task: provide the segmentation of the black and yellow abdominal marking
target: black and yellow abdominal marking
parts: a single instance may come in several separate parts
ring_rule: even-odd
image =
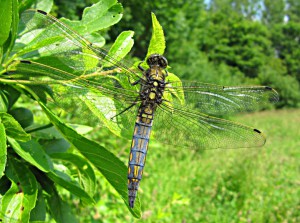
[[[144,166],[145,164],[149,141],[155,111],[158,105],[162,103],[162,99],[163,93],[165,86],[165,78],[167,74],[164,70],[167,66],[167,62],[165,58],[159,55],[154,54],[150,56],[147,61],[150,68],[145,71],[143,69],[143,78],[140,80],[141,84],[140,94],[141,104],[138,113],[134,129],[134,133],[132,141],[128,167],[128,188],[129,206],[133,208],[135,199],[139,185],[139,183],[142,178]]]

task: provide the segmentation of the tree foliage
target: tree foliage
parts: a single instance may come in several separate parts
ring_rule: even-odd
[[[120,30],[129,28],[136,31],[136,42],[132,54],[139,57],[144,54],[149,37],[150,17],[143,14],[148,11],[155,12],[165,30],[167,44],[166,55],[175,73],[179,74],[184,79],[227,84],[259,84],[270,85],[279,91],[282,100],[277,106],[300,107],[299,88],[299,41],[300,37],[299,28],[299,1],[295,0],[279,1],[241,0],[183,1],[169,1],[165,0],[145,2],[130,0],[123,2],[126,14],[122,22],[115,28],[110,30],[109,34],[113,36]],[[277,65],[273,66],[276,60]]]
[[[26,6],[14,1],[5,1],[7,11],[3,10],[1,16],[8,19],[1,22],[0,45],[1,53],[0,90],[0,221],[7,222],[31,222],[35,221],[44,222],[52,218],[57,222],[80,222],[79,218],[73,214],[72,201],[81,202],[82,206],[93,205],[101,199],[96,197],[96,172],[99,171],[113,187],[117,196],[123,197],[124,202],[128,204],[127,183],[125,177],[127,173],[127,168],[121,160],[101,145],[80,135],[91,130],[88,126],[82,126],[76,131],[65,123],[67,118],[63,121],[53,112],[56,106],[50,110],[49,101],[53,99],[53,93],[57,90],[46,81],[38,82],[30,79],[41,75],[58,80],[52,76],[59,71],[59,79],[63,77],[62,73],[66,72],[53,67],[61,65],[56,56],[65,61],[89,64],[83,67],[87,69],[98,68],[99,54],[92,54],[88,47],[84,47],[85,40],[78,42],[81,38],[77,33],[93,39],[102,37],[96,32],[117,23],[121,19],[122,6],[115,0],[100,1],[84,10],[80,21],[74,21],[64,18],[59,21],[40,10],[50,11],[52,4],[42,4],[44,1],[32,2]],[[121,33],[107,53],[114,58],[121,59],[129,52],[133,44],[132,31]],[[28,64],[28,60],[45,61],[44,68],[32,66],[29,70],[22,70],[13,66],[22,61]],[[38,107],[42,109],[43,119],[38,122],[34,122],[33,110]],[[137,198],[136,207],[129,210],[135,218],[140,216],[139,198]],[[91,55],[90,60],[76,59],[76,55]],[[72,50],[67,51],[63,46],[64,41],[68,41],[67,47],[73,46]],[[26,8],[33,8],[37,6],[39,10],[29,10],[25,12]],[[87,216],[86,220],[92,221],[93,216]],[[73,28],[76,32],[67,28],[66,24]],[[27,86],[21,79],[29,81]],[[85,100],[91,107],[93,102]],[[97,62],[93,63],[91,58],[96,58]],[[24,106],[19,106],[23,99]],[[46,120],[52,122],[47,125]],[[62,48],[62,52],[57,52]],[[73,201],[72,197],[76,197]]]
[[[121,22],[109,30],[109,38],[114,39],[120,31],[129,29],[135,31],[135,43],[131,55],[141,58],[145,55],[150,37],[151,17],[144,14],[151,11],[156,14],[165,30],[167,46],[165,55],[169,61],[173,71],[185,79],[224,84],[259,84],[270,85],[278,90],[281,96],[281,103],[277,106],[300,107],[300,99],[297,93],[299,89],[299,41],[299,1],[295,0],[262,1],[258,0],[213,0],[209,1],[199,0],[195,1],[157,0],[152,1],[120,0],[124,8],[124,16]],[[284,83],[288,80],[294,83],[291,87],[278,83]],[[272,71],[273,79],[267,78],[271,73],[263,74],[267,70]],[[271,66],[276,60],[281,66]],[[63,8],[57,8],[58,13]],[[277,81],[272,83],[274,77]],[[295,92],[288,94],[285,92]]]

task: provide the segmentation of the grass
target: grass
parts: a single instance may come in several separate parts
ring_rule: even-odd
[[[142,205],[143,215],[141,219],[134,219],[119,196],[100,173],[97,177],[100,187],[97,194],[97,204],[93,207],[79,207],[77,215],[81,222],[134,222],[138,223],[167,222],[214,222],[218,223],[237,222],[257,223],[272,222],[300,222],[300,140],[300,110],[290,110],[268,111],[243,115],[236,117],[235,121],[254,127],[262,131],[267,137],[267,144],[262,148],[227,150],[208,150],[204,152],[197,152],[186,149],[178,149],[154,143],[150,144],[144,175],[140,187],[139,194]],[[127,164],[130,143],[120,139],[115,140],[110,134],[103,136],[106,148],[115,148],[114,153],[119,155],[122,160]],[[70,200],[71,204],[78,208],[78,203]]]
[[[150,146],[143,178],[139,193],[142,204],[143,216],[140,220],[130,220],[136,222],[300,222],[300,175],[299,171],[300,145],[300,110],[281,110],[277,111],[268,111],[240,116],[234,120],[252,126],[264,132],[267,137],[267,144],[261,148],[229,150],[210,150],[200,153],[186,149],[176,150],[154,144]],[[124,218],[120,215],[119,222],[129,221],[128,216],[124,207]]]

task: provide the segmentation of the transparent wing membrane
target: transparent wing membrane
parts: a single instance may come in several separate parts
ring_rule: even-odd
[[[46,85],[51,87],[52,91],[46,93],[48,103],[63,108],[66,112],[78,117],[78,121],[81,123],[106,127],[118,136],[132,137],[134,125],[141,101],[140,93],[141,85],[147,85],[147,80],[137,81],[141,79],[140,73],[121,62],[120,58],[110,57],[106,51],[96,47],[57,19],[41,11],[29,10],[22,14],[20,22],[20,40],[16,48],[16,56],[19,60],[13,61],[8,67],[8,78],[16,80],[21,84],[38,85]],[[270,87],[260,86],[230,87],[194,82],[168,81],[166,85],[163,97],[163,103],[159,105],[154,115],[153,128],[153,138],[167,144],[197,149],[255,147],[262,146],[265,142],[265,138],[261,132],[253,128],[221,119],[215,118],[209,115],[220,116],[239,112],[256,110],[265,107],[268,103],[278,101],[278,93]],[[139,84],[132,85],[133,81]]]
[[[17,48],[17,57],[30,58],[38,57],[37,61],[42,63],[47,61],[47,65],[76,74],[86,74],[101,70],[104,68],[117,67],[121,67],[124,73],[132,78],[138,79],[139,75],[125,65],[121,63],[119,58],[109,56],[105,50],[98,48],[74,31],[72,30],[54,17],[39,10],[28,10],[21,14],[20,23],[20,40],[19,45]]]
[[[48,105],[58,106],[74,116],[79,118],[80,123],[85,124],[101,126],[109,128],[114,134],[121,136],[131,137],[135,116],[137,113],[139,98],[137,86],[125,85],[121,86],[120,82],[124,82],[121,76],[116,75],[112,77],[109,75],[89,75],[77,76],[70,73],[35,62],[25,61],[17,61],[10,66],[10,77],[18,80],[21,84],[25,83],[34,85],[39,84],[44,84],[50,86],[53,93],[48,95]],[[117,115],[129,107],[134,103],[138,103],[130,109],[130,111]],[[126,133],[124,136],[124,129]]]
[[[166,90],[168,92],[177,92],[177,95],[184,94],[185,105],[188,105],[202,113],[218,116],[225,115],[229,115],[234,113],[248,111],[252,111],[260,109],[264,107],[268,104],[277,102],[279,100],[278,93],[273,89],[269,87],[265,86],[222,86],[210,84],[195,82],[171,82],[168,86]],[[181,101],[175,99],[174,103],[175,103],[174,107],[179,107],[183,106]]]
[[[49,105],[53,104],[78,117],[82,123],[104,126],[108,128],[117,135],[123,134],[125,129],[131,136],[135,118],[131,113],[137,113],[138,104],[132,107],[128,113],[124,112],[121,116],[117,115],[134,103],[139,102],[139,86],[132,86],[128,80],[135,81],[140,79],[139,75],[120,62],[119,58],[111,57],[105,50],[95,47],[88,41],[62,23],[57,19],[50,15],[41,11],[33,10],[27,10],[21,15],[20,24],[20,33],[18,46],[15,49],[16,53],[15,58],[21,58],[22,60],[15,60],[9,65],[8,70],[9,78],[17,80],[22,84],[29,84],[33,86],[40,84],[47,85],[51,87],[53,94],[49,95],[48,102]]]
[[[194,82],[169,82],[166,88],[166,95],[173,94],[171,104],[169,98],[165,98],[165,103],[161,104],[156,114],[155,121],[153,129],[157,131],[154,136],[155,139],[172,145],[190,147],[196,149],[212,149],[221,148],[225,149],[236,148],[259,147],[265,144],[265,137],[259,130],[226,120],[213,117],[208,115],[221,116],[239,112],[256,110],[262,108],[271,102],[276,102],[279,100],[277,92],[272,88],[265,86],[223,86]],[[169,137],[172,135],[176,137]]]
[[[155,132],[153,138],[164,143],[181,147],[188,147],[196,150],[199,149],[216,149],[220,148],[225,149],[255,147],[263,146],[265,142],[265,138],[259,130],[226,120],[217,118],[183,108],[171,108],[166,104],[162,104],[157,111],[153,128]]]

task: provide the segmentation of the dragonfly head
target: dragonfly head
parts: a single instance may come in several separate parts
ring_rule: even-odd
[[[147,65],[148,63],[149,67],[154,66],[158,66],[164,69],[167,67],[168,63],[167,59],[161,55],[157,54],[154,54],[150,55],[147,59]]]

